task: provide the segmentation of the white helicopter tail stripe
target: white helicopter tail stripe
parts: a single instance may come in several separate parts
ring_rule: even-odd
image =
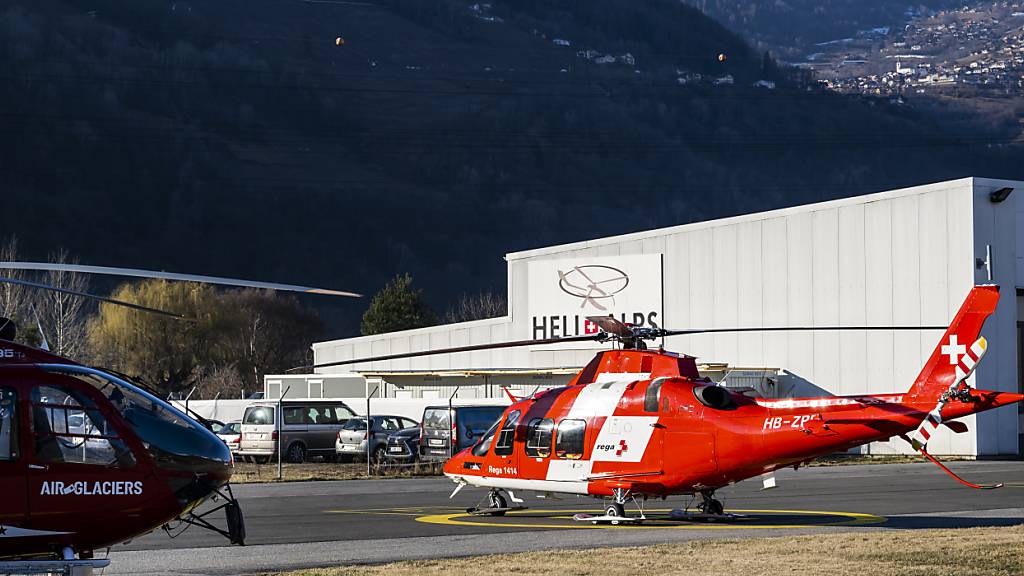
[[[911,442],[915,449],[920,450],[924,449],[937,428],[942,422],[941,411],[952,396],[956,394],[965,380],[972,374],[980,360],[987,351],[987,340],[983,337],[979,337],[959,360],[955,368],[955,377],[945,394],[941,396],[936,405],[923,420],[911,438]]]

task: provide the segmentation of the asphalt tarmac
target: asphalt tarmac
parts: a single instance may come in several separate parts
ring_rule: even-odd
[[[949,467],[975,483],[1007,483],[999,490],[973,490],[962,486],[931,464],[839,466],[780,471],[777,488],[761,492],[761,482],[755,479],[718,491],[727,511],[742,515],[733,521],[711,523],[669,520],[669,510],[686,506],[691,499],[680,497],[646,503],[648,521],[641,526],[599,526],[571,519],[576,512],[600,514],[601,502],[590,498],[538,499],[531,494],[520,495],[528,509],[499,518],[469,516],[464,510],[485,496],[485,491],[468,487],[449,500],[454,484],[442,478],[239,485],[235,491],[245,514],[248,537],[246,547],[230,547],[221,536],[191,527],[172,539],[160,531],[111,550],[112,565],[104,574],[240,574],[324,566],[562,548],[632,545],[717,537],[759,537],[843,530],[878,530],[1011,525],[1024,523],[1024,462],[1017,461],[953,462]]]

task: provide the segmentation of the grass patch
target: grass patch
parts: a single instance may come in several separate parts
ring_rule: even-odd
[[[955,574],[959,576],[1018,576],[1024,572],[1024,525],[1010,527],[921,530],[892,530],[736,540],[708,540],[641,547],[551,551],[463,558],[399,562],[391,564],[307,570],[283,573],[287,576],[485,576],[498,572],[520,575],[605,576],[639,576],[684,573],[688,576],[761,576],[768,574],[811,576],[835,576],[840,573],[879,576],[933,576],[937,574]]]
[[[343,463],[317,462],[297,464],[286,463],[282,464],[282,478],[278,479],[277,463],[257,464],[236,461],[231,481],[235,484],[277,482],[346,480],[380,478],[401,478],[437,476],[442,473],[443,463],[419,463],[401,466],[371,466],[371,474],[367,475],[366,463]]]

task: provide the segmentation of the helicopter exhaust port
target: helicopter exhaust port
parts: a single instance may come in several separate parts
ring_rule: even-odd
[[[714,385],[708,386],[696,386],[693,390],[695,396],[703,405],[720,410],[727,410],[735,407],[735,404],[730,393],[720,386]]]

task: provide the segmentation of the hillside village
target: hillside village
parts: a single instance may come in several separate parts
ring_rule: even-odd
[[[1024,94],[1024,2],[1017,0],[974,5],[915,18],[903,29],[872,37],[868,35],[826,43],[821,53],[812,54],[802,66],[812,68],[824,85],[839,92],[871,95],[940,94],[958,96],[1018,97]]]

